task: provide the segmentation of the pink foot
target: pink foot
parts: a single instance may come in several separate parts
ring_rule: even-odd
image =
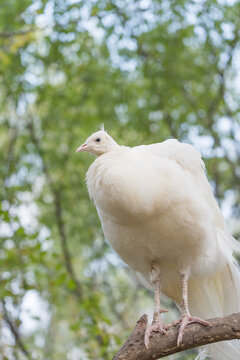
[[[177,342],[177,346],[180,346],[181,342],[182,342],[185,329],[186,328],[188,324],[194,323],[198,323],[202,325],[211,327],[213,325],[210,323],[200,318],[191,316],[190,314],[184,313],[180,318],[180,319],[171,323],[167,326],[165,327],[167,331],[170,327],[172,327],[178,324],[181,324],[180,327]]]
[[[165,329],[165,327],[162,321],[161,320],[157,320],[159,321],[153,323],[150,325],[148,325],[145,331],[144,341],[146,348],[149,348],[149,343],[150,337],[152,332],[158,332],[162,334],[167,335],[167,333]]]

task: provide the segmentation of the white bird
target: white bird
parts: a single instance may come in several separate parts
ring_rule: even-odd
[[[123,260],[135,272],[138,279],[145,287],[154,291],[154,312],[152,324],[147,327],[145,334],[145,345],[149,346],[151,331],[158,331],[165,334],[169,326],[165,326],[161,318],[161,313],[165,311],[160,307],[160,297],[161,291],[176,302],[182,308],[182,317],[171,325],[181,323],[177,342],[178,346],[183,338],[184,330],[189,323],[196,322],[208,326],[208,322],[201,319],[221,316],[240,311],[240,273],[233,256],[233,252],[240,253],[240,245],[228,232],[225,222],[205,175],[205,168],[199,152],[192,146],[173,139],[154,144],[137,146],[132,148],[118,145],[105,131],[101,130],[91,135],[76,151],[86,151],[98,156],[89,168],[86,178],[89,195],[94,201],[106,239]],[[230,342],[223,342],[208,346],[207,350],[215,360],[240,360],[240,344],[235,340]]]

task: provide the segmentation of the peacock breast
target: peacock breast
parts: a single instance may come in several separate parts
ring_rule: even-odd
[[[98,208],[102,209],[106,213],[114,215],[120,219],[123,217],[125,218],[132,217],[140,221],[152,216],[156,211],[164,211],[169,202],[169,197],[166,196],[165,188],[169,183],[167,174],[171,173],[171,161],[157,161],[155,156],[147,156],[137,154],[130,149],[126,149],[120,153],[119,151],[101,156],[92,164],[87,173],[87,184],[90,195],[93,199]],[[172,179],[176,179],[175,175]]]

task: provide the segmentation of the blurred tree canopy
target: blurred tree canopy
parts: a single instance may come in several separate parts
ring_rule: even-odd
[[[1,266],[0,306],[1,310],[0,359],[44,359],[59,360],[111,359],[141,314],[152,307],[152,296],[137,284],[130,272],[105,242],[93,204],[89,200],[85,184],[85,173],[93,158],[89,154],[75,155],[75,149],[102,123],[120,144],[131,145],[159,142],[171,137],[192,143],[202,152],[213,189],[228,219],[232,232],[239,237],[240,193],[240,42],[240,2],[233,0],[88,0],[0,0],[0,149],[1,155],[0,260]],[[194,359],[192,351],[176,355],[170,359]],[[171,303],[172,311],[169,316],[177,316]]]

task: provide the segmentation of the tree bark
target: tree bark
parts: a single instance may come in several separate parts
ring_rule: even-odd
[[[212,327],[207,327],[197,324],[191,324],[187,326],[183,337],[183,341],[179,347],[177,345],[177,338],[179,329],[179,325],[176,326],[168,330],[168,335],[162,335],[158,333],[151,334],[149,350],[144,346],[144,335],[147,324],[147,316],[143,315],[138,321],[133,331],[122,347],[114,357],[113,360],[150,360],[162,358],[169,355],[189,349],[216,342],[235,339],[240,339],[240,313],[236,313],[222,318],[216,318],[208,320],[212,325]]]

